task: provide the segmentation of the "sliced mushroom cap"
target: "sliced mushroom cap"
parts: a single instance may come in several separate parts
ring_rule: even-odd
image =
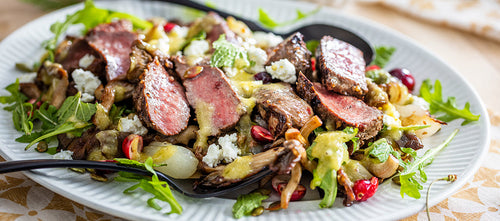
[[[388,159],[384,162],[383,163],[379,162],[377,162],[377,160],[366,157],[361,161],[361,164],[371,173],[375,176],[379,178],[385,179],[390,177],[395,173],[399,166],[399,161],[394,156],[390,155],[389,155]]]

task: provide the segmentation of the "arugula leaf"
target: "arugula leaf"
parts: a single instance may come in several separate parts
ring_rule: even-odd
[[[319,186],[324,192],[324,196],[322,200],[319,205],[320,208],[328,208],[332,206],[336,198],[337,192],[337,174],[336,170],[333,170],[333,169],[326,172],[321,180],[321,184]],[[314,170],[312,174],[316,174],[316,170]]]
[[[87,30],[92,28],[100,24],[111,21],[114,18],[122,18],[129,19],[132,23],[135,28],[146,29],[151,28],[152,24],[149,22],[131,15],[124,13],[111,11],[111,10],[96,8],[92,0],[86,0],[85,5],[83,9],[78,11],[73,14],[67,16],[65,22],[57,22],[51,25],[50,30],[54,35],[54,37],[43,42],[43,46],[47,51],[49,56],[48,57],[49,60],[54,61],[54,50],[56,49],[58,41],[61,35],[63,35],[71,25],[76,24],[83,24]]]
[[[206,39],[206,35],[207,35],[205,31],[201,30],[203,31],[201,31],[191,38],[187,39],[182,45],[180,48],[181,52],[182,51],[193,41],[198,40],[204,40]]]
[[[442,89],[440,81],[436,79],[434,86],[432,86],[429,79],[426,79],[423,83],[420,89],[420,93],[422,98],[430,104],[430,114],[442,114],[438,115],[438,119],[447,122],[460,118],[464,119],[461,125],[465,125],[479,119],[480,115],[474,115],[470,110],[470,104],[471,103],[467,102],[462,110],[458,109],[456,105],[456,97],[448,97],[446,102],[443,101],[442,96]]]
[[[443,149],[448,145],[458,132],[458,128],[452,132],[452,133],[444,142],[437,147],[429,150],[421,157],[417,157],[411,162],[405,162],[400,160],[400,165],[404,168],[399,177],[401,185],[400,192],[402,199],[405,194],[413,198],[420,199],[421,195],[419,191],[423,189],[421,182],[425,183],[427,181],[427,177],[423,169],[426,166],[430,164],[435,156]],[[408,151],[409,148],[401,148],[405,152],[407,151],[413,155],[417,154],[414,152]],[[416,177],[418,171],[419,176]]]
[[[252,211],[260,206],[261,206],[263,200],[264,200],[270,197],[268,196],[258,192],[251,192],[253,193],[245,194],[238,196],[236,203],[233,206],[232,211],[234,218],[238,219],[251,214]]]
[[[259,14],[258,21],[263,25],[268,28],[275,28],[277,27],[289,25],[294,23],[300,20],[307,18],[307,17],[317,13],[321,8],[319,7],[309,12],[303,12],[297,8],[296,13],[296,18],[288,21],[282,22],[277,22],[272,18],[261,8],[259,8]]]
[[[76,122],[81,121],[85,122],[89,121],[96,111],[96,107],[95,104],[82,102],[80,96],[81,96],[79,91],[75,96],[68,97],[66,99],[58,110],[56,114],[58,117],[58,123],[63,123],[67,121],[74,121]]]
[[[123,172],[119,173],[120,176],[115,178],[116,181],[127,182],[140,182],[123,191],[126,194],[130,193],[139,188],[140,188],[147,192],[151,193],[154,197],[147,200],[147,204],[151,207],[157,210],[163,209],[154,200],[160,200],[169,203],[171,210],[168,214],[176,213],[181,215],[182,211],[182,208],[173,195],[167,182],[163,181],[160,181],[156,173],[153,168],[155,165],[153,164],[153,160],[150,156],[145,162],[146,163],[141,163],[136,161],[120,158],[114,159],[120,164],[137,167],[143,168],[147,170],[152,174],[151,179],[147,179],[145,176],[132,175]]]
[[[37,119],[41,121],[42,123],[42,129],[49,129],[53,128],[58,125],[57,114],[57,108],[54,106],[46,102],[45,102],[38,108],[40,109],[35,110],[33,118],[34,120]]]
[[[375,58],[372,62],[371,65],[376,65],[380,67],[381,68],[385,67],[385,66],[389,61],[393,53],[394,53],[396,49],[395,47],[381,46],[376,46],[375,49]]]
[[[368,155],[374,158],[376,158],[382,163],[386,161],[390,157],[388,156],[392,154],[395,152],[391,145],[389,144],[385,138],[380,138],[382,139],[377,140],[366,149]]]
[[[29,99],[19,91],[19,79],[16,79],[16,82],[7,86],[5,89],[12,94],[9,96],[0,96],[0,103],[5,104],[13,104],[4,108],[4,109],[8,111],[12,111],[12,117],[14,126],[16,130],[24,132],[26,135],[30,135],[33,129],[32,115],[27,113],[33,111],[33,106],[31,103],[25,102]]]
[[[233,67],[236,59],[240,58],[248,60],[247,55],[244,49],[233,44],[229,42],[225,39],[225,34],[220,35],[219,39],[213,42],[212,46],[215,50],[211,58],[211,67]]]

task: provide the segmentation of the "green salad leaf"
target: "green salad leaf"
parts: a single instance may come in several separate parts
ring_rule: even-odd
[[[436,79],[434,86],[431,83],[429,78],[422,83],[420,90],[420,94],[422,98],[430,104],[430,113],[438,115],[438,119],[447,122],[457,119],[464,119],[461,125],[465,125],[479,119],[480,115],[473,114],[470,110],[470,104],[468,101],[465,105],[463,109],[459,109],[456,105],[456,97],[448,97],[445,103],[442,97],[442,89],[440,81]]]
[[[233,206],[232,211],[234,218],[238,219],[244,217],[242,216],[246,216],[251,215],[252,211],[262,205],[262,201],[270,197],[268,196],[258,192],[251,192],[253,193],[245,194],[238,196],[236,203]]]
[[[163,208],[155,202],[158,200],[166,202],[171,206],[171,210],[168,214],[176,213],[181,214],[183,209],[182,208],[173,195],[169,186],[167,182],[159,180],[157,175],[153,168],[155,165],[153,164],[153,160],[150,156],[144,163],[132,160],[119,158],[115,159],[119,164],[146,169],[152,174],[151,178],[125,172],[119,172],[119,176],[114,178],[114,180],[122,182],[138,182],[138,183],[125,190],[124,193],[127,194],[131,193],[137,189],[140,188],[147,192],[151,193],[154,196],[147,200],[147,203],[149,206],[157,210],[161,210]]]
[[[405,162],[400,160],[400,164],[403,168],[399,176],[400,182],[401,184],[400,193],[403,198],[405,194],[413,198],[419,199],[421,195],[419,191],[423,189],[421,182],[424,183],[427,181],[427,176],[424,170],[424,167],[430,164],[436,155],[447,146],[456,135],[458,132],[458,128],[452,132],[452,133],[443,143],[436,147],[428,150],[424,155],[420,157],[416,157],[416,153],[413,149],[412,151],[407,150],[412,148],[402,148],[402,152],[409,153],[414,156],[414,160],[410,162]]]
[[[337,185],[337,171],[333,169],[331,169],[326,172],[321,180],[321,182],[319,186],[324,192],[324,196],[319,205],[320,208],[327,208],[332,207],[334,202],[336,198],[338,186]],[[318,176],[316,173],[317,170],[314,170],[313,173],[314,176]]]
[[[373,143],[365,150],[369,156],[377,159],[382,163],[386,161],[389,157],[389,155],[399,156],[399,154],[392,147],[387,141],[385,138],[381,138]]]
[[[33,109],[33,105],[31,103],[25,102],[29,99],[25,95],[20,92],[19,88],[20,82],[19,84],[19,79],[16,79],[16,82],[7,86],[5,89],[12,94],[9,96],[0,96],[0,103],[5,104],[11,104],[10,106],[6,106],[4,109],[8,111],[12,111],[12,117],[14,126],[16,130],[24,132],[27,135],[31,135],[33,128],[32,115],[27,113],[32,113]]]
[[[380,68],[384,68],[386,64],[390,61],[391,56],[392,56],[396,49],[395,47],[381,46],[376,46],[375,49],[375,58],[372,62],[372,63],[370,64],[379,66]]]
[[[268,13],[266,12],[261,8],[259,8],[259,14],[258,21],[263,25],[268,28],[274,28],[289,25],[306,18],[320,11],[320,7],[317,8],[309,12],[304,12],[298,9],[296,11],[296,18],[288,21],[280,22],[275,21],[274,19],[270,17]]]
[[[219,39],[213,42],[212,47],[214,48],[214,52],[211,58],[211,67],[233,67],[236,59],[242,59],[248,61],[247,55],[244,49],[233,44],[228,42],[225,38],[225,34],[220,35]]]
[[[306,42],[306,46],[308,50],[312,52],[314,54],[316,50],[316,49],[319,45],[321,43],[317,40],[310,40]]]

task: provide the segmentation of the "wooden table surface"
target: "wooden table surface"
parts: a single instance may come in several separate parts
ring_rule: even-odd
[[[457,70],[460,74],[466,78],[480,95],[489,110],[490,114],[497,115],[500,111],[500,100],[498,97],[500,93],[500,43],[495,41],[461,31],[425,22],[406,15],[406,14],[391,10],[379,5],[357,3],[353,1],[343,1],[344,3],[340,5],[332,3],[324,3],[330,1],[311,0],[310,1],[334,7],[355,15],[366,18],[385,25],[400,32],[418,43],[438,56]],[[16,0],[2,0],[0,8],[0,40],[6,37],[12,32],[26,23],[47,13],[32,5]],[[97,211],[95,216],[89,216],[86,218],[96,217],[99,219],[103,218]],[[5,219],[2,215],[0,210],[0,218]]]

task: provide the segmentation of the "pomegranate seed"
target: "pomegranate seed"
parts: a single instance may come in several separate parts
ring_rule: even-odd
[[[263,81],[263,84],[267,84],[271,82],[272,80],[272,78],[270,74],[266,72],[260,72],[256,74],[255,73],[254,78],[255,80],[259,80]]]
[[[314,57],[311,58],[311,63],[312,71],[315,71],[316,69],[316,58]]]
[[[306,190],[306,188],[301,184],[299,184],[292,194],[290,201],[297,201],[301,199],[305,196]],[[281,193],[285,188],[287,184],[288,183],[281,183],[279,184],[278,185],[278,191],[277,191],[281,196]]]
[[[415,80],[413,76],[409,70],[404,68],[397,68],[390,71],[389,72],[391,75],[399,79],[408,89],[411,93],[413,91],[415,84]]]
[[[274,139],[271,133],[266,129],[260,126],[254,125],[251,129],[251,135],[253,139],[259,142],[266,143],[268,143],[274,141]]]
[[[378,187],[378,179],[377,177],[373,177],[369,180],[365,179],[356,181],[353,188],[354,193],[357,201],[366,201],[366,200],[374,195]]]
[[[125,155],[128,159],[136,160],[140,158],[140,155],[142,151],[143,145],[143,140],[142,136],[135,134],[131,134],[125,138],[122,144],[122,149]]]
[[[365,71],[377,70],[382,69],[377,65],[370,65],[366,67]]]
[[[167,22],[164,26],[164,31],[168,33],[169,32],[176,26],[178,25],[174,23]]]

